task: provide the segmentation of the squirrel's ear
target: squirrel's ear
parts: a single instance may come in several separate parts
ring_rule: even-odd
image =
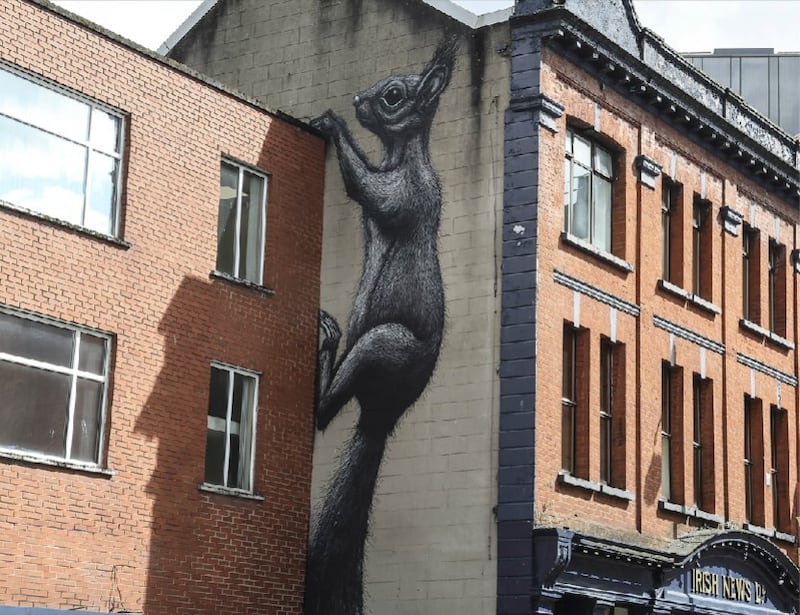
[[[417,91],[417,98],[419,107],[424,108],[435,102],[449,82],[450,72],[447,67],[440,65],[435,65],[428,70],[423,76],[419,84]]]

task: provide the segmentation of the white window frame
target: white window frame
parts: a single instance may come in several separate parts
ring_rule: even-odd
[[[114,197],[111,207],[112,217],[109,236],[117,238],[119,234],[121,214],[121,204],[122,182],[126,127],[126,113],[53,82],[31,74],[12,65],[0,61],[0,69],[56,93],[88,105],[92,109],[97,109],[119,119],[119,133],[117,137],[117,151],[111,151],[92,144],[90,139],[91,125],[85,140],[78,140],[15,117],[0,113],[4,117],[44,133],[55,136],[85,148],[87,152],[83,184],[84,197],[81,215],[82,222],[77,224],[69,220],[56,217],[55,219],[66,224],[73,225],[92,233],[106,235],[83,225],[89,207],[92,166],[92,150],[113,158],[117,161],[117,169],[114,185]],[[3,200],[2,203],[35,215],[51,218],[53,217]]]
[[[569,177],[565,177],[565,182],[569,182],[570,190],[568,200],[564,203],[565,213],[564,225],[566,233],[593,246],[597,249],[607,253],[613,254],[614,246],[614,202],[615,174],[617,162],[615,153],[610,149],[602,144],[592,135],[587,135],[572,127],[568,127],[566,137],[570,142],[570,149],[565,148],[565,160],[569,162]],[[574,205],[572,201],[573,178],[575,165],[589,172],[589,190],[587,208],[587,237],[583,238],[574,233]],[[597,216],[595,205],[595,197],[597,177],[609,183],[608,221],[609,235],[607,248],[598,244],[598,240],[594,232],[595,220]],[[588,142],[590,146],[590,163],[589,167],[575,159],[573,151],[576,137]],[[596,151],[602,152],[608,156],[611,162],[611,173],[607,174],[596,166]]]
[[[261,373],[256,371],[236,366],[219,361],[211,361],[210,368],[225,371],[229,373],[228,383],[226,417],[224,421],[225,447],[223,466],[223,484],[210,483],[204,478],[203,486],[222,490],[233,493],[254,494],[256,438],[258,411],[258,403]],[[250,489],[244,489],[227,485],[230,459],[230,448],[231,418],[233,405],[234,373],[254,379],[254,383],[252,404],[251,433],[249,445],[250,449],[249,480]],[[222,419],[210,416],[207,410],[206,415],[206,433],[207,435],[211,422],[218,423]],[[208,393],[210,394],[210,385]]]
[[[0,361],[70,376],[70,392],[64,457],[48,455],[32,450],[0,447],[0,454],[11,456],[23,456],[27,458],[64,462],[72,465],[93,468],[100,467],[105,455],[105,439],[109,382],[110,360],[112,348],[112,334],[92,328],[76,325],[44,316],[13,309],[5,306],[0,306],[0,313],[68,330],[74,333],[72,365],[67,367],[0,352]],[[77,384],[78,378],[99,382],[103,384],[98,433],[97,460],[90,462],[71,458],[71,453]],[[82,332],[105,340],[102,375],[86,372],[78,369],[80,354],[80,344]]]
[[[234,243],[234,271],[231,275],[226,272],[217,272],[225,275],[230,275],[236,279],[253,282],[258,285],[263,284],[264,272],[264,264],[266,248],[266,233],[267,199],[269,180],[268,174],[263,171],[233,159],[223,156],[220,163],[220,179],[222,163],[237,168],[238,172],[236,204],[236,223]],[[260,244],[258,263],[258,274],[256,280],[249,280],[241,275],[241,254],[240,246],[241,224],[241,208],[243,177],[245,171],[262,178],[264,182],[261,206],[261,226],[259,230]],[[217,242],[217,254],[219,250],[219,242]]]

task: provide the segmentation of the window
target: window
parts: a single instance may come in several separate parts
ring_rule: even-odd
[[[613,344],[606,338],[601,339],[600,376],[600,383],[601,387],[600,396],[600,480],[607,483],[611,481],[612,459],[612,428],[614,385],[613,381],[614,375],[614,367]]]
[[[576,425],[577,390],[576,356],[577,350],[577,329],[565,323],[563,335],[562,378],[562,468],[574,475],[576,468],[575,459],[576,455],[575,446],[576,435],[575,431]]]
[[[789,500],[787,475],[788,471],[788,419],[786,411],[777,406],[773,405],[770,411],[770,480],[772,495],[772,513],[773,527],[780,531],[789,529]]]
[[[585,329],[577,328],[566,322],[563,329],[562,386],[562,468],[572,475],[589,479],[588,450],[589,415],[588,408],[589,392],[588,383],[589,379],[584,376],[588,371],[589,356],[588,333]]]
[[[122,143],[122,118],[120,114],[95,102],[28,78],[0,66],[0,136],[0,200],[15,206],[108,235],[116,235],[118,230],[118,209]]]
[[[110,339],[107,335],[61,323],[46,321],[26,315],[0,311],[0,434],[0,450],[92,465],[99,463],[103,430]]]
[[[258,382],[258,376],[252,372],[215,363],[211,368],[211,376],[207,425],[207,438],[205,468],[205,483],[250,492],[252,491],[253,461]]]
[[[696,196],[693,203],[692,234],[693,242],[692,253],[693,257],[692,266],[692,293],[707,300],[711,300],[712,246],[710,215],[711,208],[709,203]]]
[[[758,230],[746,225],[743,231],[743,260],[742,264],[743,282],[743,314],[745,319],[754,323],[760,323],[760,308],[761,296],[760,285],[761,281],[760,272],[760,243]]]
[[[570,235],[590,243],[599,249],[608,252],[612,252],[612,200],[613,158],[609,150],[578,134],[569,128],[566,135],[565,177],[565,229]]]
[[[713,399],[713,390],[712,381],[702,378],[696,373],[693,377],[693,480],[694,502],[696,507],[707,512],[714,513],[715,492],[714,463]]]
[[[625,426],[624,345],[614,342],[602,336],[600,349],[600,481],[619,488],[625,488]]]
[[[761,478],[764,474],[763,452],[762,405],[759,399],[744,396],[744,459],[745,513],[746,519],[749,523],[759,526],[764,526],[764,491],[761,485]]]
[[[244,167],[224,160],[221,164],[218,224],[218,244],[216,270],[239,279],[261,284],[263,273],[267,177]]]
[[[769,246],[768,279],[768,293],[769,327],[771,331],[781,336],[786,336],[786,269],[785,247],[770,239]]]
[[[682,368],[672,366],[667,362],[662,362],[661,446],[661,486],[662,498],[666,501],[683,504],[683,474],[682,451],[683,440],[682,436],[683,422],[682,417],[683,381]]]
[[[683,242],[683,235],[681,225],[682,212],[681,199],[681,186],[665,177],[662,181],[662,278],[667,281],[678,286],[682,286],[683,280],[682,266]]]

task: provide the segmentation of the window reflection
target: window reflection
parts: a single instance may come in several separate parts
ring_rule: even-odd
[[[76,98],[0,67],[0,201],[108,235],[115,235],[121,150],[121,118],[87,101]]]

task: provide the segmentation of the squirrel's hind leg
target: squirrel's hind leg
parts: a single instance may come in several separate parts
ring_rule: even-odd
[[[319,310],[319,324],[321,340],[317,360],[316,407],[318,417],[322,399],[329,387],[339,343],[341,338],[341,331],[334,317],[324,310]]]
[[[339,411],[356,393],[360,379],[367,373],[374,381],[382,376],[392,377],[412,371],[414,364],[427,352],[427,345],[414,336],[409,329],[398,323],[388,323],[372,328],[359,338],[349,352],[342,357],[338,366],[334,371],[326,390],[321,389],[317,410],[317,424],[319,429],[324,429]],[[393,428],[399,416],[386,416],[385,420],[389,430]]]

